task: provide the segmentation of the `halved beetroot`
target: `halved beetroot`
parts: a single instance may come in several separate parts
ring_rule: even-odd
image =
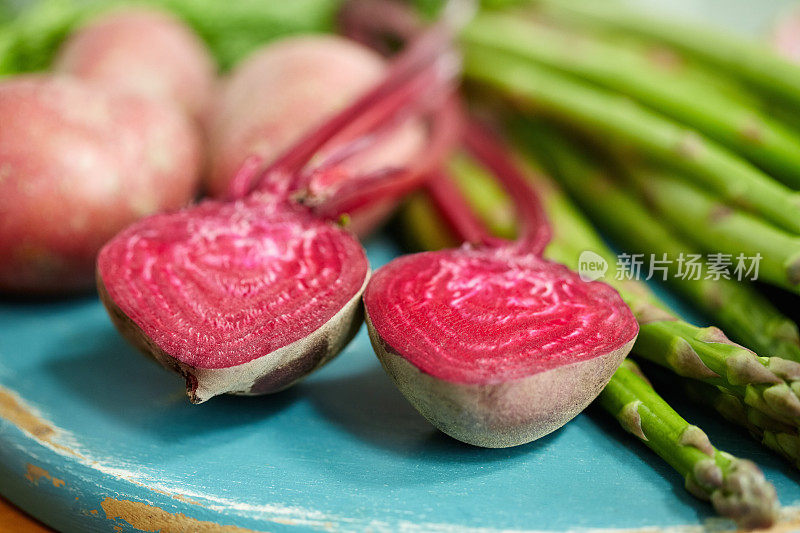
[[[474,127],[467,132],[466,143],[473,153],[500,178],[517,204],[523,227],[517,243],[500,243],[487,234],[476,236],[477,225],[457,195],[438,198],[438,204],[451,207],[450,219],[464,238],[485,243],[481,246],[465,245],[459,249],[415,254],[397,259],[375,272],[363,296],[371,340],[382,365],[408,400],[437,428],[459,440],[483,447],[508,447],[526,443],[556,430],[579,413],[599,394],[632,347],[638,332],[637,322],[616,291],[602,282],[583,282],[577,273],[539,257],[551,234],[537,197],[497,144],[481,130]],[[432,187],[432,192],[447,192],[447,187]]]
[[[461,441],[484,447],[507,447],[529,442],[556,430],[583,410],[601,391],[632,347],[638,329],[633,316],[612,287],[598,282],[586,283],[565,267],[538,258],[495,249],[462,249],[414,254],[393,261],[373,274],[364,296],[369,331],[376,351],[385,369],[409,401],[437,428]]]
[[[362,247],[351,233],[301,210],[252,198],[230,203],[207,201],[190,210],[154,216],[127,228],[103,249],[98,260],[98,284],[101,296],[115,324],[131,343],[185,377],[190,400],[197,404],[222,393],[259,394],[281,391],[329,360],[352,339],[361,321],[360,297],[369,276],[369,266]]]

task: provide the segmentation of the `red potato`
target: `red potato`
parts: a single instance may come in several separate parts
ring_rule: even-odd
[[[0,82],[0,252],[0,291],[23,293],[57,293],[88,289],[94,285],[94,261],[99,248],[117,232],[142,216],[183,206],[193,198],[199,173],[201,155],[198,133],[186,116],[170,104],[112,92],[69,77],[24,76]]]
[[[73,33],[61,49],[54,65],[57,72],[73,75],[85,80],[99,83],[141,96],[164,99],[177,103],[193,117],[201,120],[213,95],[216,68],[213,59],[200,39],[184,23],[165,12],[147,8],[125,8],[101,15]]]
[[[208,194],[219,198],[227,196],[230,183],[245,159],[251,155],[261,156],[268,164],[305,133],[322,123],[376,83],[384,72],[385,64],[381,57],[365,47],[343,38],[329,35],[313,35],[287,38],[271,44],[252,55],[234,70],[224,84],[215,102],[210,123],[210,166],[207,184]],[[362,171],[405,163],[419,151],[424,137],[418,125],[410,123],[378,144],[365,155],[352,162],[352,169]],[[365,234],[383,220],[393,206],[392,201],[383,203],[351,213],[351,229],[358,234]]]

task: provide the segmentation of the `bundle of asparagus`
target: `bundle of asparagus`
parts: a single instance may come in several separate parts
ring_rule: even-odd
[[[800,107],[800,68],[760,45],[710,30],[634,15],[614,2],[540,0],[520,11],[482,14],[463,32],[467,78],[538,120],[516,128],[521,143],[564,186],[599,227],[623,250],[664,257],[665,282],[723,328],[698,328],[669,313],[641,284],[609,271],[603,279],[615,285],[640,320],[641,330],[634,353],[683,376],[692,398],[719,411],[726,419],[745,427],[761,442],[800,467],[800,338],[796,324],[784,315],[751,283],[731,280],[732,264],[716,275],[691,279],[680,276],[680,258],[701,253],[756,256],[760,261],[760,280],[794,293],[800,292],[800,158],[800,131],[796,130]],[[557,235],[547,255],[574,268],[581,252],[590,250],[613,266],[617,259],[547,184],[541,182]],[[498,235],[514,233],[499,191],[461,160],[454,165],[462,191]],[[408,205],[405,220],[428,247],[445,243],[422,225],[436,221],[430,201],[418,199]],[[620,403],[620,380],[615,379],[599,402],[630,428]],[[669,451],[650,445],[680,471]]]
[[[740,404],[739,412],[748,409],[759,414],[735,418],[753,420],[744,425],[762,430],[756,434],[763,441],[763,432],[780,427],[782,434],[792,434],[791,426],[797,434],[797,371],[800,367],[796,361],[797,327],[753,288],[745,284],[722,279],[686,280],[672,276],[672,283],[735,336],[754,348],[773,348],[784,357],[757,357],[752,351],[748,357],[737,354],[744,348],[738,347],[726,353],[717,349],[730,345],[712,342],[716,353],[712,355],[702,348],[695,350],[701,360],[720,372],[717,376],[692,374],[682,369],[679,356],[652,347],[663,346],[663,332],[645,335],[634,349],[638,355],[669,368],[678,374],[714,385],[723,393]],[[613,181],[587,153],[551,128],[536,133],[535,147],[550,170],[572,194],[597,225],[603,228],[619,244],[631,250],[668,250],[673,253],[683,253],[692,249],[672,233],[632,194]],[[796,439],[782,438],[779,451],[795,463],[798,459]],[[753,373],[747,385],[737,373],[744,369],[746,364]],[[708,304],[707,294],[715,294],[723,299]],[[732,401],[728,400],[724,408],[730,415]],[[763,368],[773,375],[760,374]],[[753,324],[760,324],[763,329],[757,330]],[[636,225],[629,227],[624,225],[634,221]],[[623,220],[616,220],[621,212]],[[721,335],[717,329],[712,335]],[[756,361],[762,366],[750,365]],[[752,363],[741,364],[746,359]],[[539,128],[531,127],[528,132]]]

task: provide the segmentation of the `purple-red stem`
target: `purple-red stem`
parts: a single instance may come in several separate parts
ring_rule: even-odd
[[[500,140],[485,127],[475,121],[469,121],[463,139],[464,145],[480,162],[498,178],[512,197],[521,220],[521,230],[517,245],[529,253],[542,254],[551,237],[551,228],[539,198],[513,160],[512,156]],[[347,35],[369,46],[381,50],[383,37],[390,36],[403,41],[409,40],[418,33],[421,24],[416,14],[405,5],[393,0],[350,0],[340,14],[340,24]],[[467,201],[457,188],[443,172],[437,171],[426,184],[432,199],[443,216],[464,241],[492,245],[498,244],[498,239],[491,236],[485,227],[474,215]]]
[[[451,149],[457,145],[461,135],[461,126],[460,113],[454,98],[449,98],[436,113],[433,120],[429,143],[414,163],[403,167],[383,169],[373,173],[349,178],[327,198],[323,199],[321,206],[316,209],[319,215],[331,218],[359,208],[380,198],[394,198],[402,196],[417,187],[426,176],[444,162]]]
[[[495,246],[505,242],[501,239],[492,236],[483,222],[475,215],[463,193],[453,181],[451,177],[442,171],[433,171],[426,182],[425,188],[438,213],[443,217],[446,224],[456,235],[460,241],[479,246]]]
[[[302,191],[308,187],[316,173],[327,170],[370,149],[381,139],[396,131],[399,124],[413,115],[424,115],[427,109],[434,108],[437,101],[443,98],[441,91],[445,90],[441,82],[442,74],[431,68],[418,74],[385,98],[375,113],[367,112],[358,122],[364,132],[354,139],[340,146],[317,167],[304,169],[291,188],[292,191]],[[371,118],[371,123],[367,129],[363,126]],[[452,90],[452,86],[446,88]]]
[[[263,162],[263,158],[255,155],[250,155],[244,162],[235,175],[230,184],[228,190],[228,194],[229,198],[234,199],[241,198],[247,195],[252,184],[256,178],[260,175]]]
[[[511,197],[521,221],[520,232],[516,246],[527,252],[541,256],[550,240],[552,235],[551,227],[539,197],[513,160],[512,154],[506,149],[501,140],[482,125],[475,121],[469,121],[465,131],[464,142],[470,153],[498,178]]]
[[[298,190],[307,184],[308,175],[301,170],[326,144],[345,129],[360,136],[368,135],[383,123],[399,113],[415,106],[428,95],[445,92],[454,85],[457,73],[455,53],[452,49],[452,31],[443,24],[437,24],[408,45],[391,66],[383,81],[325,123],[296,143],[266,168],[252,188],[257,188],[271,173],[291,177],[289,192]],[[419,79],[428,79],[423,88],[419,86]]]

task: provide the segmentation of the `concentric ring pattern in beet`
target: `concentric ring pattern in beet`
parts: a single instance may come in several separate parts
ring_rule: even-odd
[[[566,364],[588,360],[620,348],[635,337],[638,327],[631,313],[615,290],[603,283],[585,282],[567,268],[532,255],[526,256],[503,250],[462,249],[421,253],[396,259],[373,274],[364,296],[367,313],[374,328],[390,352],[400,355],[420,370],[435,377],[454,383],[491,384],[522,378]]]
[[[199,368],[225,368],[248,362],[305,337],[325,324],[357,294],[368,276],[369,266],[361,244],[347,231],[292,207],[250,199],[229,203],[209,201],[179,212],[149,217],[129,227],[106,245],[98,257],[98,273],[111,299],[162,350],[185,364]]]

